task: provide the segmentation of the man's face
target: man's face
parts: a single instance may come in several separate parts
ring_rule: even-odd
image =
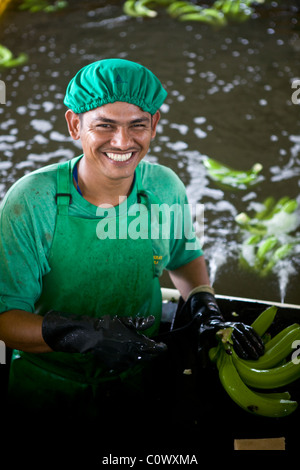
[[[80,117],[68,109],[66,116],[71,136],[76,140],[80,138],[86,162],[91,166],[92,164],[94,171],[110,179],[116,179],[132,177],[136,167],[140,161],[144,158],[148,151],[151,140],[156,135],[156,127],[160,116],[159,111],[152,116],[135,105],[123,102],[115,102],[100,107],[87,112],[80,116]]]

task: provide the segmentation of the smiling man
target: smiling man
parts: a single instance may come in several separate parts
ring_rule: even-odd
[[[147,154],[151,140],[155,137],[156,127],[161,114],[157,110],[153,116],[133,104],[120,102],[106,104],[95,109],[79,115],[69,109],[66,114],[70,134],[74,140],[80,139],[85,157],[78,164],[78,185],[84,196],[91,203],[98,206],[103,203],[117,205],[119,196],[128,195],[133,181],[135,169],[138,164]]]
[[[64,102],[67,106],[66,119],[71,137],[81,142],[83,153],[72,160],[48,166],[25,176],[10,189],[1,205],[0,226],[1,234],[0,257],[0,337],[13,352],[10,371],[9,395],[15,406],[22,406],[26,409],[80,412],[103,418],[106,394],[125,393],[121,385],[140,375],[142,365],[165,353],[166,345],[154,340],[160,328],[162,304],[159,278],[165,268],[184,299],[178,325],[192,322],[198,336],[227,326],[217,306],[209,280],[202,250],[195,236],[190,214],[175,235],[174,219],[170,224],[168,237],[151,237],[150,229],[161,224],[160,216],[151,221],[152,205],[183,208],[187,203],[185,188],[173,171],[159,164],[152,164],[144,160],[156,131],[160,116],[159,110],[167,94],[158,79],[142,65],[122,59],[108,59],[93,63],[81,69],[69,83]],[[262,352],[261,341],[247,325],[232,323],[236,345],[241,354],[257,357]],[[117,227],[109,237],[100,222],[104,216]],[[135,231],[127,232],[139,216]],[[192,243],[193,249],[187,249],[187,240]],[[105,208],[105,214],[100,215],[99,208]]]

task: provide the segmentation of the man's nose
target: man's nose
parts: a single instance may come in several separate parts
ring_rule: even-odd
[[[125,127],[124,127],[119,126],[115,131],[113,136],[111,140],[111,145],[120,149],[124,149],[125,150],[129,148],[132,144],[133,140],[129,130]]]

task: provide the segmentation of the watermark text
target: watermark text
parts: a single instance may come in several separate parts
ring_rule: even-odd
[[[6,86],[4,81],[0,80],[0,105],[2,104],[6,104]]]
[[[197,242],[195,242],[195,237],[199,239],[201,244],[203,243],[204,233],[204,204],[199,204],[193,205],[188,203],[184,204],[175,203],[171,205],[165,203],[148,205],[139,203],[131,205],[127,208],[127,199],[122,197],[119,202],[122,204],[122,217],[117,218],[117,208],[108,204],[98,206],[96,214],[100,219],[97,225],[96,234],[99,239],[126,239],[177,240],[181,239],[185,240],[185,247],[188,251],[197,249]],[[194,218],[195,224],[191,223]]]
[[[292,89],[296,89],[295,90],[292,94],[291,99],[292,103],[296,105],[299,104],[300,104],[300,79],[294,79],[291,85]]]
[[[5,344],[1,339],[0,342],[0,365],[2,364],[6,364],[6,348]]]
[[[291,359],[294,364],[297,365],[300,363],[300,340],[295,340],[292,344],[292,348],[296,350],[292,353]]]

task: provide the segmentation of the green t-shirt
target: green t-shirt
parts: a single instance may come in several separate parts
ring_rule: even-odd
[[[19,309],[31,312],[35,312],[35,304],[40,296],[43,284],[43,277],[50,271],[49,258],[55,227],[57,207],[55,200],[57,184],[57,163],[35,171],[23,177],[10,188],[0,206],[0,313],[12,309]],[[203,254],[198,240],[195,235],[189,206],[184,185],[172,170],[162,165],[142,161],[139,165],[143,190],[154,196],[153,214],[159,214],[163,229],[151,234],[156,274],[160,276],[164,269],[173,270],[182,266]],[[106,227],[105,220],[108,213],[91,204],[82,197],[72,184],[71,189],[72,201],[69,207],[69,216],[84,218],[99,218],[99,229]],[[116,208],[117,212],[126,206],[129,211],[137,201],[136,183],[126,201]],[[81,156],[72,160],[73,167]]]

